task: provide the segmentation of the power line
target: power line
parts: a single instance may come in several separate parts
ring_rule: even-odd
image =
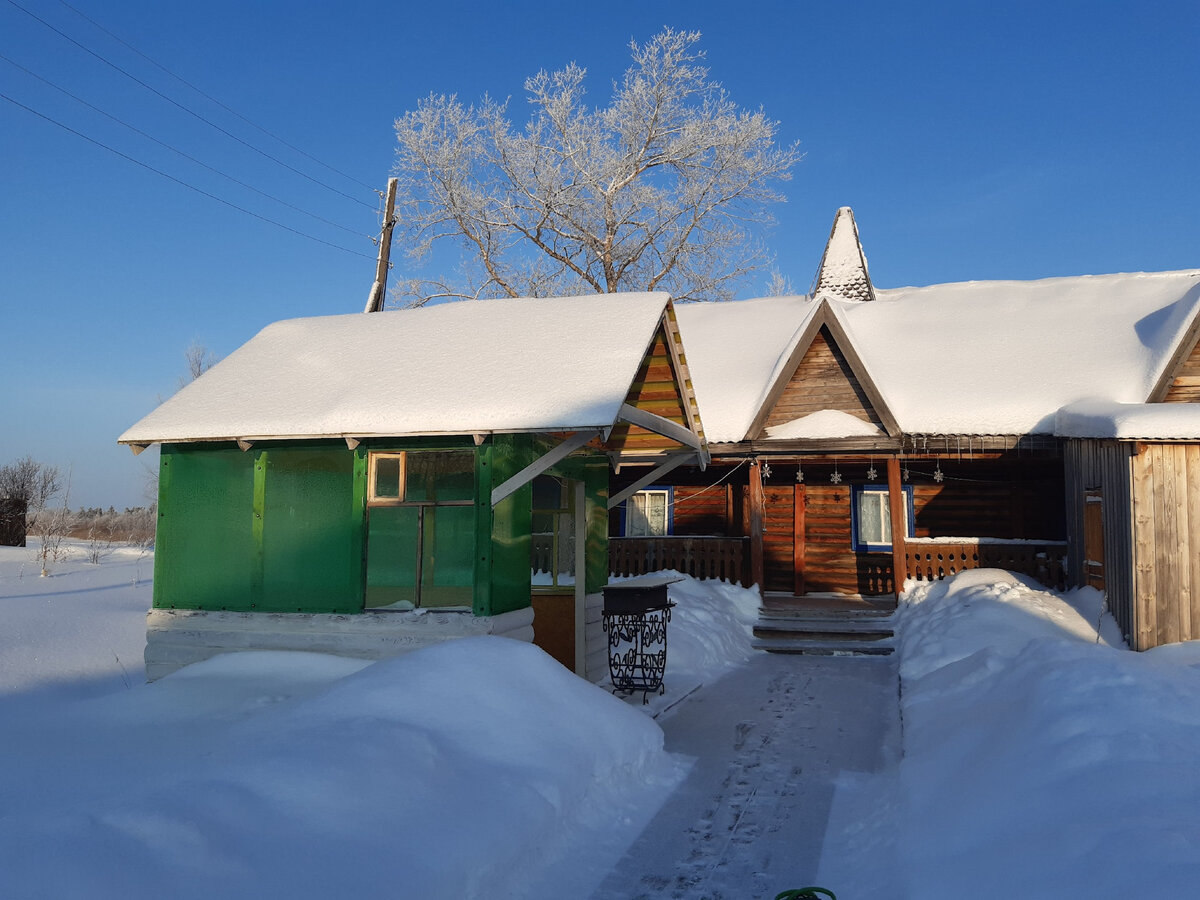
[[[64,0],[58,0],[61,4],[154,66],[211,102],[240,119],[257,130],[321,166],[377,194],[378,190],[341,170],[322,161],[258,124],[169,69],[93,19]]]
[[[365,237],[369,240],[374,240],[373,236],[367,235],[299,207],[289,202],[264,191],[204,162],[109,113],[0,53],[0,59],[6,62],[68,97],[130,130],[137,134],[234,183],[293,210],[358,237]]]
[[[201,121],[235,141],[305,179],[345,198],[375,211],[376,205],[367,203],[301,171],[255,146],[213,122],[206,117],[173,99],[68,35],[14,0],[6,0],[9,4],[31,17],[61,37],[169,103]]]
[[[346,253],[373,260],[375,257],[333,243],[298,230],[278,221],[254,212],[222,198],[152,166],[83,133],[0,92],[0,99],[5,100],[22,109],[126,160],[193,191],[231,208],[294,234]]]

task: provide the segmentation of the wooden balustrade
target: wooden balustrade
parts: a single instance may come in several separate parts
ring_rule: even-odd
[[[998,568],[1031,576],[1049,587],[1063,589],[1066,581],[1063,559],[1067,548],[1066,542],[1041,542],[1037,543],[969,540],[923,541],[906,543],[905,550],[907,577],[919,580],[939,580],[968,569],[981,568]]]
[[[665,537],[609,537],[609,566],[611,574],[617,576],[639,575],[666,569],[671,569],[700,578],[715,578],[743,584],[747,537],[669,536]]]

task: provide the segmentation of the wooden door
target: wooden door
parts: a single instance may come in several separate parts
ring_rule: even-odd
[[[1104,536],[1102,490],[1098,489],[1085,490],[1084,501],[1084,583],[1101,591],[1105,590],[1104,559]]]

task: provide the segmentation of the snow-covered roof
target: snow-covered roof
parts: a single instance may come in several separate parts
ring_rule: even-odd
[[[1067,405],[1056,414],[1055,434],[1060,437],[1085,438],[1104,438],[1138,440],[1200,440],[1200,404],[1186,403],[1123,403],[1094,398]]]
[[[766,438],[771,439],[787,440],[794,439],[829,439],[855,437],[882,437],[886,434],[873,424],[841,411],[825,409],[766,429]]]
[[[271,325],[122,434],[119,441],[132,444],[254,438],[440,434],[573,430],[612,427],[670,299],[666,293],[628,293],[561,298],[531,298],[457,302],[410,310],[286,320]]]
[[[905,433],[1011,435],[1054,432],[1056,411],[1089,396],[1124,403],[1143,403],[1148,398],[1200,307],[1200,269],[1174,272],[1081,276],[1027,281],[970,282],[875,291],[875,303],[826,300],[901,429]],[[709,442],[740,442],[821,301],[804,297],[785,297],[712,304],[680,304],[676,312]]]
[[[838,299],[856,301],[867,301],[875,299],[873,288],[869,275],[866,257],[861,244],[852,210],[848,207],[842,207],[837,212],[815,281],[813,295],[816,299],[825,296]]]

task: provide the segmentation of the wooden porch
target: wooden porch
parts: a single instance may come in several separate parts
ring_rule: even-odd
[[[948,538],[944,539],[909,539],[904,545],[905,578],[920,581],[940,580],[974,568],[998,568],[1030,576],[1048,587],[1061,590],[1066,586],[1066,542],[1010,540],[979,538]],[[755,583],[749,570],[748,537],[662,536],[658,537],[609,537],[609,569],[613,576],[634,576],[670,569],[699,578],[716,578],[746,585]],[[862,554],[867,590],[858,593],[829,591],[800,593],[772,590],[764,591],[764,608],[804,602],[810,609],[849,607],[894,602],[893,558],[882,554]]]

